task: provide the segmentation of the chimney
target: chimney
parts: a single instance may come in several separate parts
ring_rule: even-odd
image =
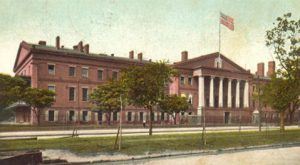
[[[133,50],[129,52],[129,59],[134,59],[134,51]]]
[[[138,53],[138,60],[141,61],[142,61],[143,57],[143,54],[142,53]]]
[[[85,54],[89,54],[89,44],[86,44],[83,49],[83,51]]]
[[[81,52],[83,52],[83,42],[81,40],[78,44],[78,50]]]
[[[182,51],[181,54],[181,61],[187,61],[188,59],[188,51]]]
[[[268,63],[268,67],[267,76],[270,77],[274,74],[275,70],[275,61],[269,61]]]
[[[257,70],[256,75],[264,77],[264,63],[258,63],[257,66]]]
[[[37,43],[40,45],[46,45],[46,41],[42,41],[42,40]]]
[[[60,47],[60,37],[58,35],[56,38],[56,48],[59,49]]]

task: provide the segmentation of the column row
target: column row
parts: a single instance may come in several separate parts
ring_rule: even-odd
[[[249,108],[249,86],[248,81],[235,79],[226,78],[227,80],[227,107],[230,108],[232,107],[232,101],[234,101],[235,108],[236,107],[240,107],[241,103],[240,101],[240,97],[244,98],[243,99],[243,107],[247,108],[248,106]],[[224,82],[224,78],[220,77],[218,77],[219,81],[219,84],[218,97],[215,98],[215,85],[216,77],[211,76],[209,80],[209,102],[206,103],[211,107],[215,107],[215,99],[218,99],[218,104],[217,102],[218,107],[224,107],[224,96],[226,93],[224,94],[224,87],[225,83]],[[198,82],[199,104],[199,108],[204,107],[205,105],[205,80],[204,76],[199,76],[198,78]],[[235,89],[236,90],[232,89],[232,81],[235,80]],[[244,87],[242,91],[243,91],[242,95],[240,96],[241,90],[240,92],[240,87]],[[234,94],[235,98],[236,99],[232,100],[232,93],[235,92]],[[245,82],[241,85],[241,81]]]

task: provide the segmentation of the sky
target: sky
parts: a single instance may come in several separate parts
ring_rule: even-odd
[[[90,52],[113,54],[117,56],[128,57],[129,50],[133,50],[137,53],[142,52],[145,59],[151,59],[155,61],[165,59],[172,63],[180,60],[182,51],[187,50],[190,58],[219,51],[219,17],[221,12],[234,18],[235,30],[231,31],[224,26],[221,26],[221,53],[238,64],[254,73],[256,69],[256,64],[260,62],[267,62],[273,60],[272,49],[265,46],[265,34],[267,30],[272,28],[276,18],[288,12],[292,12],[292,18],[298,20],[300,16],[300,0],[294,0],[71,0],[0,0],[0,73],[5,73],[13,75],[13,67],[19,45],[21,41],[36,43],[40,40],[45,40],[50,45],[55,45],[55,36],[61,36],[61,45],[71,48],[80,41],[90,44]]]

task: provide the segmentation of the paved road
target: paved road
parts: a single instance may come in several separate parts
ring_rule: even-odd
[[[0,135],[0,139],[15,139],[36,138],[40,139],[47,138],[53,138],[66,137],[71,136],[73,131],[71,130],[56,130],[54,131],[28,131],[6,132],[1,132]],[[153,134],[169,134],[190,133],[198,133],[202,131],[202,127],[194,127],[192,128],[154,128],[153,130]],[[95,129],[91,130],[78,130],[78,133],[77,131],[79,137],[89,137],[110,136],[115,136],[117,132],[117,129],[100,129],[96,130]],[[134,129],[136,128],[129,129],[131,128],[127,128],[122,131],[124,136],[133,135],[147,135],[148,133],[148,128],[140,128]],[[239,131],[239,127],[235,126],[231,127],[207,127],[206,132],[228,132]],[[253,126],[244,126],[240,129],[243,131],[247,131],[251,130],[255,131],[259,129],[258,128]],[[299,128],[298,126],[287,126],[286,129],[292,129]],[[280,129],[277,127],[270,127],[267,129]]]
[[[182,165],[186,164],[191,165],[245,165],[300,165],[300,147],[291,147],[289,148],[283,148],[269,149],[257,150],[238,152],[232,153],[228,153],[213,155],[191,156],[180,157],[174,158],[169,158],[154,160],[149,160],[142,162],[133,164],[154,165],[158,164],[161,165]]]

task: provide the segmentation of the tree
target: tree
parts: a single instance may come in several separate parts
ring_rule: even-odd
[[[3,74],[0,73],[0,110],[10,105],[11,104],[20,100],[22,96],[22,90],[24,90],[27,85],[26,81],[24,80],[20,77],[13,77],[9,75]]]
[[[175,70],[174,70],[163,61],[159,61],[161,62],[148,63],[143,66],[133,66],[128,68],[124,70],[123,75],[123,79],[126,86],[128,90],[128,96],[129,104],[136,106],[144,107],[146,109],[150,111],[150,116],[153,114],[153,107],[157,105],[162,98],[163,98],[166,86],[171,81],[170,77],[176,74]],[[149,123],[149,135],[152,135],[152,120],[150,117]]]
[[[107,121],[108,126],[110,123],[110,118],[111,112],[116,112],[120,110],[120,104],[121,106],[120,97],[122,94],[123,101],[125,97],[126,99],[126,90],[122,82],[123,81],[110,81],[106,83],[99,85],[98,86],[95,90],[90,96],[90,101],[93,105],[93,109],[96,109],[97,111],[101,111],[106,114],[108,120]]]
[[[294,96],[290,94],[294,89],[290,86],[288,80],[281,78],[277,78],[274,76],[273,76],[271,81],[264,86],[263,88],[263,92],[261,98],[262,102],[268,104],[280,114],[280,130],[282,130],[283,132],[284,128],[285,124],[284,125],[285,112],[289,107],[290,106],[290,102]]]
[[[186,99],[186,97],[182,97],[175,95],[169,95],[171,96],[166,96],[161,100],[159,102],[159,107],[160,111],[168,114],[172,116],[174,120],[174,124],[176,124],[176,118],[180,112],[184,112],[188,110],[189,108],[189,104]]]
[[[300,83],[300,20],[291,20],[292,13],[288,13],[283,15],[283,17],[278,17],[275,24],[274,22],[274,27],[266,32],[266,45],[272,48],[276,57],[279,62],[280,68],[276,71],[278,76],[284,79],[288,80],[287,85],[294,88],[289,94],[295,97],[290,97],[290,101],[289,111],[290,121],[292,121],[295,110],[300,106],[299,95],[300,97],[300,87],[299,89]]]
[[[32,88],[28,87],[27,89],[26,87],[22,100],[24,101],[31,107],[36,117],[38,126],[40,125],[40,110],[44,109],[42,108],[50,107],[53,103],[55,99],[55,97],[54,99],[55,94],[54,92],[46,89]]]

